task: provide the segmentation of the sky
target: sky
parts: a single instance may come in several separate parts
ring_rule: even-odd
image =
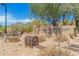
[[[9,3],[5,4],[7,5],[7,16],[8,22],[7,20],[7,25],[10,25],[17,22],[21,22],[25,23],[31,21],[29,18],[30,10],[29,9],[29,5],[26,3]],[[5,21],[5,6],[1,5],[0,6],[0,25],[4,25]]]
[[[27,3],[8,3],[6,4],[7,8],[7,18],[8,22],[7,20],[7,25],[9,25],[13,24],[17,22],[22,22],[23,23],[30,22],[31,21],[30,17],[30,13],[29,4]],[[5,22],[5,6],[1,5],[0,6],[0,25],[6,25],[4,24]],[[73,17],[71,16],[67,16],[67,18],[71,20]]]

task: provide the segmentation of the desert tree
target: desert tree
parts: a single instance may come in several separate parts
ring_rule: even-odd
[[[59,16],[60,16],[61,11],[60,10],[60,4],[44,4],[40,3],[42,4],[30,4],[30,10],[32,11],[33,15],[37,16],[42,19],[47,19],[54,20],[53,23],[54,21],[53,25],[55,26]]]
[[[30,9],[33,14],[34,15],[39,17],[37,18],[44,19],[52,21],[50,23],[55,26],[58,26],[58,23],[57,23],[60,19],[59,18],[61,14],[61,12],[60,5],[62,4],[30,4]],[[49,28],[50,32],[51,34],[51,32],[50,28],[51,30],[51,27],[49,27],[50,29]]]
[[[65,21],[68,19],[65,18],[68,18],[66,17],[71,15],[72,17],[73,12],[72,11],[73,7],[72,4],[61,4],[61,16],[63,17],[62,21],[63,19],[63,25],[65,25]]]
[[[79,31],[79,5],[77,4],[72,4],[73,8],[73,13],[74,17],[73,15],[74,19],[76,28],[74,30],[74,35],[77,36],[77,31]]]

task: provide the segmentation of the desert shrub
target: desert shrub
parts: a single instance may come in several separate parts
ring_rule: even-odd
[[[42,36],[38,36],[39,40],[40,43],[44,41],[46,41],[46,39]]]
[[[4,31],[5,29],[5,27],[0,25],[0,31]]]
[[[40,51],[39,54],[41,56],[70,56],[72,52],[69,50],[55,46],[49,47],[51,46],[47,47],[47,48]]]
[[[71,24],[72,26],[72,23],[68,23],[70,22],[66,19],[63,21],[65,22],[61,21],[59,23],[60,26],[67,25]]]
[[[63,22],[59,22],[59,26],[63,26]]]
[[[8,42],[19,42],[20,41],[19,37],[15,36],[8,36],[7,39]]]
[[[73,39],[74,39],[74,33],[70,33],[70,38]]]
[[[55,41],[64,42],[65,41],[69,41],[69,40],[65,35],[61,34],[59,35],[58,35],[55,37]]]
[[[0,32],[0,38],[3,34],[3,31],[1,29]]]
[[[73,25],[73,21],[71,21],[70,20],[69,25]]]
[[[27,32],[32,32],[32,27],[29,27],[27,30]]]
[[[4,27],[0,25],[0,37],[2,37],[5,29]]]
[[[65,18],[63,26],[64,25],[68,25],[69,23],[70,22],[66,19]]]
[[[29,33],[32,32],[33,28],[32,30],[32,26],[28,25],[30,26],[28,26],[23,27],[23,30],[22,28],[23,32]]]
[[[30,27],[22,30],[27,33],[32,32],[32,28]]]

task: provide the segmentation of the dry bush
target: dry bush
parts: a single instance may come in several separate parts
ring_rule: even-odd
[[[73,39],[74,39],[74,33],[70,33],[70,38]]]
[[[40,43],[46,41],[46,39],[42,36],[38,36],[39,40]]]
[[[20,41],[19,37],[15,36],[8,36],[7,39],[8,42],[19,42]]]
[[[55,38],[55,42],[56,41],[62,42],[69,41],[68,37],[62,34],[59,34],[61,35],[57,35]]]
[[[42,50],[39,52],[39,56],[70,56],[71,55],[71,51],[70,51],[66,49],[55,46],[51,47],[47,47],[47,48]]]

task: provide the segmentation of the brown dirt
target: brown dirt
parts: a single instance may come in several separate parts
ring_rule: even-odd
[[[71,45],[71,44],[76,44],[79,45],[79,37],[74,37],[74,39],[72,39],[69,37],[68,33],[70,33],[70,31],[71,31],[72,34],[72,31],[70,30],[70,31],[65,31],[65,32],[63,32],[65,37],[66,36],[69,40],[64,42],[57,42],[54,40],[55,39],[55,36],[52,36],[53,37],[47,38],[47,37],[45,37],[46,40],[40,43],[39,46],[37,46],[33,48],[27,47],[27,46],[25,46],[25,44],[24,44],[24,38],[25,36],[28,35],[28,34],[24,34],[24,35],[22,35],[21,37],[19,37],[20,41],[15,43],[15,42],[4,42],[4,40],[0,38],[0,55],[6,55],[6,56],[36,56],[39,55],[40,51],[44,50],[44,49],[47,50],[48,46],[53,46],[53,45],[56,45],[59,46],[60,48],[64,48],[72,52],[72,55],[79,55],[79,52],[73,51],[70,49],[67,48],[69,45]],[[29,34],[30,35],[30,34]],[[33,35],[33,34],[32,34]],[[76,48],[76,47],[75,47]],[[78,48],[79,49],[79,48]],[[63,51],[63,50],[62,51]]]

